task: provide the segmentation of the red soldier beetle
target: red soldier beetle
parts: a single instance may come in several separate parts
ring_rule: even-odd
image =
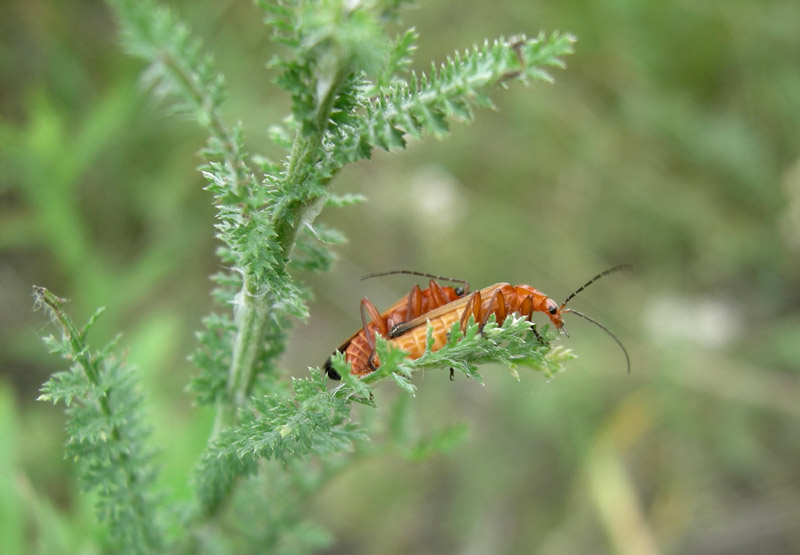
[[[479,324],[481,329],[485,326],[490,316],[494,314],[498,325],[502,325],[508,315],[516,313],[530,321],[535,312],[541,312],[546,314],[556,329],[568,336],[563,321],[563,314],[573,313],[602,329],[619,345],[625,355],[628,374],[630,370],[630,359],[627,350],[618,338],[607,328],[597,321],[576,310],[566,307],[568,302],[590,285],[606,275],[632,267],[626,264],[616,266],[598,274],[570,294],[560,305],[543,293],[528,285],[513,286],[507,283],[499,283],[477,291],[468,296],[431,311],[416,318],[398,325],[390,330],[390,344],[405,351],[411,359],[418,359],[425,353],[428,321],[433,328],[432,335],[434,342],[430,350],[435,351],[443,347],[447,341],[447,335],[454,322],[458,321],[463,333],[471,315]],[[539,336],[534,327],[534,333]]]
[[[545,294],[528,285],[512,285],[508,283],[499,283],[469,294],[465,292],[457,299],[424,312],[413,318],[404,320],[401,315],[400,322],[389,326],[389,318],[382,318],[404,302],[410,295],[400,300],[382,315],[370,312],[374,323],[367,325],[364,310],[366,298],[362,303],[362,319],[365,326],[339,347],[349,348],[355,340],[359,340],[358,357],[355,353],[346,360],[351,363],[353,375],[363,376],[375,370],[379,364],[374,360],[374,340],[369,343],[367,333],[370,329],[373,337],[376,329],[389,339],[391,345],[406,352],[411,359],[420,358],[425,353],[428,321],[432,327],[433,351],[441,349],[447,343],[447,336],[454,322],[458,321],[462,331],[466,329],[470,316],[483,328],[494,313],[498,326],[502,324],[508,315],[516,313],[531,321],[534,313],[539,312],[546,314],[555,328],[567,335],[563,320],[563,314],[573,313],[595,325],[608,334],[622,350],[626,359],[627,371],[630,372],[630,359],[627,350],[619,339],[608,328],[582,313],[565,305],[579,293],[604,276],[632,267],[627,264],[613,267],[598,274],[570,294],[560,305]],[[376,315],[388,326],[388,332],[374,324]],[[327,373],[334,379],[329,359],[325,366]],[[533,331],[539,337],[534,324]]]

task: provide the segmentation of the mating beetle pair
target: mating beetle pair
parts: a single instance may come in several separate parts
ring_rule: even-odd
[[[343,352],[353,374],[360,377],[373,372],[380,364],[375,355],[375,332],[389,340],[390,345],[404,350],[411,359],[418,359],[425,353],[428,321],[433,329],[432,352],[440,349],[447,343],[447,334],[456,320],[464,331],[471,315],[483,328],[493,313],[499,326],[508,315],[516,313],[531,321],[534,313],[539,312],[546,314],[556,329],[564,332],[563,314],[573,313],[598,326],[614,339],[625,355],[628,371],[630,371],[630,360],[627,350],[617,337],[603,325],[580,312],[566,307],[567,303],[587,287],[604,276],[630,267],[630,265],[618,265],[598,274],[570,294],[560,305],[551,298],[531,286],[500,283],[469,293],[469,285],[466,281],[407,271],[396,271],[369,275],[364,278],[400,273],[416,275],[431,278],[428,287],[424,289],[415,284],[410,292],[382,313],[365,297],[361,302],[362,327],[339,346],[336,352]],[[328,358],[324,366],[325,372],[334,380],[341,379]],[[437,279],[463,284],[456,287],[438,285]]]

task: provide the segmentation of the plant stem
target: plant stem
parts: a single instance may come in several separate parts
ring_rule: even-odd
[[[227,400],[219,404],[212,432],[211,441],[215,440],[223,429],[235,422],[238,409],[246,404],[256,363],[260,351],[265,325],[270,313],[270,304],[269,293],[259,292],[252,286],[252,278],[246,274],[242,288],[237,296],[235,309],[237,324],[237,330],[228,380]]]
[[[228,379],[227,398],[218,407],[211,438],[215,440],[223,429],[237,421],[237,411],[247,404],[255,372],[255,368],[262,346],[264,331],[274,303],[279,301],[250,275],[245,268],[242,287],[236,298],[236,315],[237,331]],[[301,190],[319,155],[319,148],[332,108],[336,93],[344,75],[344,71],[340,69],[331,81],[318,104],[312,133],[298,131],[287,165],[287,171],[282,185],[286,191]],[[306,194],[282,206],[273,213],[273,220],[282,255],[279,264],[285,266],[288,261],[302,222],[308,218],[318,205],[318,196]]]

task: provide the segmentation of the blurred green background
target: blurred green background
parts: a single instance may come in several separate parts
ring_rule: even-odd
[[[351,242],[336,249],[340,261],[329,275],[301,276],[315,291],[309,322],[298,325],[284,363],[296,376],[317,365],[359,323],[358,302],[366,294],[381,308],[407,292],[412,283],[403,276],[359,282],[364,273],[402,268],[462,277],[476,288],[500,281],[531,284],[559,300],[606,266],[632,261],[636,272],[605,278],[570,303],[613,329],[632,353],[632,373],[626,376],[623,354],[603,332],[575,318],[567,321],[571,337],[560,340],[580,356],[551,381],[522,369],[519,383],[501,368],[484,367],[485,387],[437,371],[416,377],[417,395],[407,407],[421,438],[465,422],[470,432],[447,453],[416,460],[391,450],[359,459],[308,505],[308,512],[334,532],[330,553],[800,553],[800,64],[800,4],[795,0],[735,1],[487,2],[422,2],[404,15],[421,32],[417,68],[490,37],[559,29],[577,34],[576,52],[552,84],[495,93],[498,112],[481,112],[473,126],[454,125],[450,138],[412,143],[407,153],[377,154],[372,161],[348,168],[335,183],[337,193],[363,192],[370,202],[322,214],[321,221],[343,230]],[[91,338],[96,346],[123,331],[122,344],[142,373],[164,462],[162,482],[176,499],[189,498],[188,472],[208,437],[211,414],[195,407],[184,388],[194,370],[187,360],[200,319],[210,308],[208,275],[216,270],[211,206],[196,168],[204,138],[192,123],[173,117],[138,84],[141,65],[119,51],[113,19],[101,2],[35,0],[0,4],[0,484],[0,552],[88,552],[99,533],[89,500],[79,495],[73,463],[62,460],[63,409],[34,402],[40,383],[64,364],[47,354],[38,337],[54,331],[43,315],[31,311],[30,287],[34,282],[70,299],[71,314],[82,322],[100,305],[109,307]],[[229,81],[228,119],[243,120],[250,152],[271,152],[266,127],[286,114],[287,98],[271,84],[269,34],[250,2],[170,2],[202,39]],[[379,410],[363,412],[380,444],[397,391],[385,384],[375,392]]]

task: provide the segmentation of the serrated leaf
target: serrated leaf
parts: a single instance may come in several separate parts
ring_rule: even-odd
[[[326,200],[326,205],[332,207],[340,207],[351,206],[362,203],[367,202],[367,197],[361,194],[353,193],[349,193],[343,195],[329,194]]]

